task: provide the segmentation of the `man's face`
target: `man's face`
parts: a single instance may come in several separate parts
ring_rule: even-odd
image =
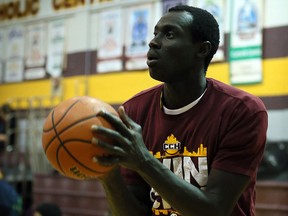
[[[154,31],[154,37],[151,41],[149,45],[150,48],[147,54],[147,64],[149,67],[150,76],[155,79],[164,82],[178,82],[184,81],[190,78],[193,74],[193,70],[195,63],[197,59],[196,55],[200,46],[199,45],[200,43],[193,42],[191,32],[191,24],[193,21],[193,17],[189,13],[185,12],[171,12],[164,15],[159,21],[156,25]]]

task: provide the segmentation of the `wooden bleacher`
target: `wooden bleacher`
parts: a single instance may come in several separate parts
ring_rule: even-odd
[[[108,211],[108,205],[106,199],[105,194],[101,185],[97,180],[91,181],[80,181],[67,178],[58,174],[53,175],[43,174],[35,174],[33,181],[33,206],[36,206],[42,202],[53,202],[59,205],[65,216],[106,216]],[[288,182],[274,181],[269,181],[258,181],[256,189],[257,194],[256,203],[256,216],[288,216]]]
[[[82,181],[70,179],[66,177],[62,176],[58,174],[53,175],[43,174],[35,174],[33,180],[33,208],[43,202],[51,202],[57,204],[61,209],[63,213],[63,216],[106,216],[108,212],[108,203],[107,205],[105,194],[100,183],[96,180],[90,181]]]
[[[267,181],[259,181],[257,182],[256,193],[256,215],[259,216],[287,216],[288,214],[288,182],[274,181],[271,180]]]

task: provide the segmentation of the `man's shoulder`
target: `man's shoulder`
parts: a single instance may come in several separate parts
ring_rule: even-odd
[[[150,88],[144,90],[136,94],[125,102],[124,105],[127,104],[136,103],[142,103],[148,101],[146,100],[150,100],[154,97],[158,95],[161,95],[161,91],[162,91],[163,84],[159,84],[159,85],[154,86]]]
[[[264,104],[262,100],[257,96],[245,91],[241,89],[222,82],[221,81],[210,78],[207,79],[208,83],[208,89],[210,86],[210,90],[212,90],[218,99],[216,100],[220,100],[221,97],[223,100],[230,101],[235,104],[241,104],[246,107],[250,109],[254,109],[254,111],[258,110],[259,111],[266,111],[265,105]]]
[[[139,123],[143,122],[148,115],[153,115],[158,106],[159,108],[160,106],[160,101],[162,89],[162,85],[158,85],[142,91],[137,94],[128,100],[123,104],[126,112],[129,116],[131,118],[138,123]]]

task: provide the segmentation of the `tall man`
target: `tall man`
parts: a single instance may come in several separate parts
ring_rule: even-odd
[[[94,144],[105,148],[110,155],[106,157],[100,157],[94,158],[95,162],[105,165],[117,165],[114,170],[100,178],[105,190],[112,214],[116,216],[181,215],[185,216],[250,215],[255,215],[255,186],[257,169],[261,161],[266,141],[267,119],[267,112],[262,102],[257,97],[213,79],[206,77],[206,72],[212,58],[218,49],[219,39],[219,29],[216,21],[211,14],[204,10],[198,8],[186,6],[177,6],[170,9],[157,23],[154,30],[154,38],[150,41],[147,57],[150,76],[164,83],[139,93],[124,103],[119,109],[120,118],[104,112],[98,114],[106,119],[115,127],[115,131],[93,125],[92,130],[96,137],[91,140]],[[112,145],[96,138],[97,133],[108,136],[116,140]]]

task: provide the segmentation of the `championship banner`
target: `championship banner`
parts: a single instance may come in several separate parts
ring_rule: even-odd
[[[46,70],[48,74],[52,77],[61,77],[63,69],[64,58],[65,50],[65,37],[66,29],[65,20],[60,20],[51,21],[48,25],[48,42],[47,59]]]
[[[5,58],[6,58],[5,55],[5,32],[4,30],[0,30],[0,51],[1,49],[0,56],[0,83],[4,82],[3,81],[3,75],[4,77],[3,71],[5,70],[3,70]]]
[[[123,48],[123,28],[122,9],[118,8],[119,9],[107,10],[100,12],[99,17],[99,25],[98,29],[100,37],[98,37],[99,43],[97,58],[97,72],[100,73],[115,71],[119,71],[123,70],[122,62]]]
[[[152,34],[153,27],[152,26],[152,4],[146,4],[144,5],[136,6],[127,8],[127,24],[128,30],[127,28],[125,39],[126,39],[125,43],[125,47],[127,60],[125,65],[127,70],[143,69],[147,69],[146,60],[146,56],[148,49],[149,39]]]
[[[212,14],[218,23],[219,25],[219,30],[220,38],[219,47],[217,51],[213,57],[212,62],[218,61],[222,61],[225,59],[224,54],[224,36],[225,38],[224,29],[224,16],[225,12],[224,8],[225,8],[224,4],[224,0],[201,0],[203,1],[198,1],[197,6],[198,7],[199,7],[206,10]]]
[[[26,67],[28,68],[25,72],[25,79],[35,79],[44,78],[45,76],[45,70],[44,70],[46,51],[46,27],[47,26],[42,23],[40,24],[36,24],[30,25],[27,27],[27,31],[26,48],[25,46],[26,54]]]
[[[7,40],[6,39],[8,45],[10,46],[6,46],[6,65],[4,73],[4,81],[7,82],[18,82],[23,81],[24,72],[24,28],[20,26],[16,26],[8,29],[7,32],[6,36]]]
[[[77,12],[82,9],[89,8],[95,9],[101,5],[109,4],[109,5],[113,2],[122,2],[125,0],[0,0],[0,21],[10,22],[19,19],[19,20],[24,18],[32,20],[36,18],[41,18],[54,17],[58,15],[65,14],[66,12],[71,13]]]
[[[230,82],[235,85],[242,84],[250,84],[259,83],[263,80],[262,65],[262,29],[263,23],[262,19],[263,5],[263,1],[259,0],[239,0],[235,1],[231,1],[231,26],[229,54]]]

